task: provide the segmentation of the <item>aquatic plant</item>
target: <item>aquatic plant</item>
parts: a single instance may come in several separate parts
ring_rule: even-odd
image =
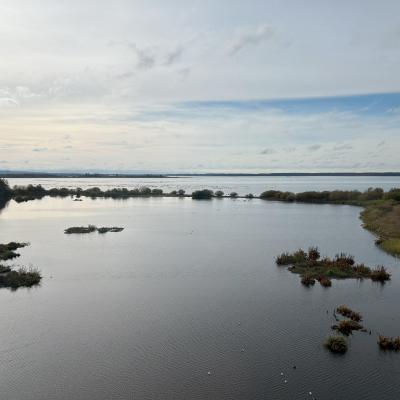
[[[384,282],[388,280],[390,280],[391,275],[386,269],[384,266],[378,266],[378,267],[372,270],[370,276],[373,281],[377,281]]]
[[[360,322],[362,319],[362,317],[360,313],[354,311],[348,307],[344,305],[340,305],[342,306],[338,306],[336,310],[339,314],[345,317],[349,318],[354,321]]]
[[[393,338],[382,336],[384,335],[379,335],[378,342],[379,345],[382,350],[400,351],[400,337]]]
[[[301,283],[306,286],[314,285],[315,284],[315,280],[312,276],[312,275],[307,274],[303,276],[302,275]]]
[[[98,233],[103,234],[103,233],[112,232],[120,232],[124,230],[124,228],[120,227],[99,227],[101,228],[97,228]]]
[[[328,287],[332,286],[332,281],[327,277],[321,276],[318,280],[321,285],[322,286],[324,287]]]
[[[334,353],[342,353],[342,354],[346,352],[348,347],[347,348],[347,343],[344,337],[342,336],[329,336],[326,340],[324,344],[327,349]]]
[[[307,253],[302,248],[292,253],[286,252],[282,253],[276,257],[275,261],[277,265],[289,265],[288,269],[292,272],[298,274],[302,277],[307,276],[320,281],[322,285],[328,287],[331,283],[330,278],[342,279],[353,278],[359,279],[368,278],[377,281],[384,281],[390,279],[390,274],[382,265],[373,270],[363,264],[355,264],[353,257],[343,253],[336,255],[333,260],[328,257],[320,258],[320,253],[317,247],[310,247]]]
[[[339,324],[331,326],[333,330],[334,329],[345,335],[350,335],[355,330],[357,331],[363,329],[363,326],[358,322],[354,320],[348,319],[339,322]]]

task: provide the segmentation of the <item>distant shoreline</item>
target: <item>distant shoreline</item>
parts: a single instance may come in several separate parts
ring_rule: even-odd
[[[349,172],[342,172],[300,173],[295,172],[281,173],[186,173],[164,174],[114,174],[92,173],[56,173],[34,172],[22,172],[0,171],[0,177],[3,178],[89,178],[146,178],[150,179],[152,178],[159,179],[163,178],[168,179],[187,177],[305,177],[309,176],[334,177],[362,177],[364,176],[369,177],[373,176],[380,177],[396,177],[400,176],[400,172],[363,172],[359,173]]]

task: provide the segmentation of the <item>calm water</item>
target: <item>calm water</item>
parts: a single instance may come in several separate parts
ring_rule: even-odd
[[[235,191],[242,195],[249,193],[257,195],[269,189],[298,192],[313,190],[319,191],[324,190],[359,190],[363,191],[371,187],[380,187],[386,190],[396,187],[400,187],[400,177],[178,177],[174,178],[77,178],[73,179],[67,178],[23,179],[8,179],[11,185],[41,184],[47,188],[57,187],[82,188],[97,186],[103,189],[109,189],[117,187],[135,188],[142,186],[147,186],[151,188],[160,188],[167,192],[179,189],[183,189],[190,193],[196,190],[207,188],[214,190],[223,190],[226,194]]]
[[[16,262],[40,267],[44,276],[41,286],[33,289],[0,290],[0,356],[0,377],[1,397],[8,400],[213,399],[310,399],[309,390],[319,399],[341,400],[350,399],[391,400],[400,398],[400,354],[380,352],[376,343],[378,331],[387,335],[400,335],[400,263],[374,246],[374,237],[361,228],[358,216],[360,209],[348,206],[308,205],[226,199],[207,201],[171,198],[132,199],[121,201],[99,199],[74,202],[70,199],[45,199],[17,205],[14,201],[0,213],[0,242],[15,240],[31,242],[31,246],[20,250],[21,256]],[[274,256],[282,250],[318,245],[327,256],[340,250],[352,253],[361,261],[371,264],[385,264],[393,273],[392,281],[383,286],[367,281],[334,281],[332,288],[324,289],[317,285],[310,289],[303,287],[296,276],[274,264]],[[373,334],[357,333],[349,339],[350,348],[346,356],[333,356],[321,346],[330,331],[332,309],[343,302],[363,314],[366,326]],[[125,226],[124,232],[112,234],[63,235],[66,226],[88,224]]]

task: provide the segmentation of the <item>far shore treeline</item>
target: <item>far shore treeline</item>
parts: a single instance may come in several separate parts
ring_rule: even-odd
[[[82,197],[123,199],[139,197],[190,197],[196,200],[208,200],[214,198],[244,198],[248,199],[257,198],[269,201],[277,201],[291,203],[344,204],[365,207],[360,215],[365,227],[377,236],[376,244],[392,255],[400,255],[400,188],[393,188],[386,192],[380,188],[371,188],[362,192],[357,190],[345,191],[341,190],[325,191],[309,191],[298,193],[274,190],[268,190],[255,197],[251,192],[241,197],[235,192],[226,194],[220,190],[214,191],[207,189],[197,190],[190,194],[186,194],[184,190],[176,190],[166,193],[161,189],[142,187],[133,189],[117,188],[105,190],[95,187],[85,189],[79,188],[56,188],[46,189],[40,185],[15,186],[11,188],[5,179],[0,178],[0,208],[5,206],[9,200],[13,199],[17,202],[23,202],[36,199],[40,199],[46,196],[57,197],[64,197],[73,196],[78,199]]]

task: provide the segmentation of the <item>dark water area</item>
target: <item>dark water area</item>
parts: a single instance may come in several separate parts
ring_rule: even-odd
[[[201,201],[173,198],[138,198],[120,201],[108,199],[83,200],[45,198],[18,205],[12,200],[0,215],[0,243],[11,241],[29,241],[31,246],[18,250],[22,255],[14,263],[40,267],[44,277],[39,288],[0,291],[0,356],[0,377],[1,397],[8,400],[211,399],[311,399],[310,390],[317,399],[336,400],[390,400],[400,398],[400,354],[381,352],[376,344],[378,332],[391,336],[400,335],[400,262],[375,247],[373,235],[361,228],[360,208],[348,206],[288,204],[245,199]],[[331,288],[301,286],[299,277],[274,264],[274,257],[281,251],[318,245],[323,254],[332,256],[339,251],[350,252],[359,261],[372,265],[385,264],[392,273],[392,280],[385,285],[356,280],[334,281]],[[343,356],[331,355],[322,345],[333,323],[332,310],[343,303],[362,313],[365,327],[372,330],[372,334],[358,332],[349,338],[349,351]],[[63,230],[71,225],[125,226],[121,233],[78,235],[64,235]]]

